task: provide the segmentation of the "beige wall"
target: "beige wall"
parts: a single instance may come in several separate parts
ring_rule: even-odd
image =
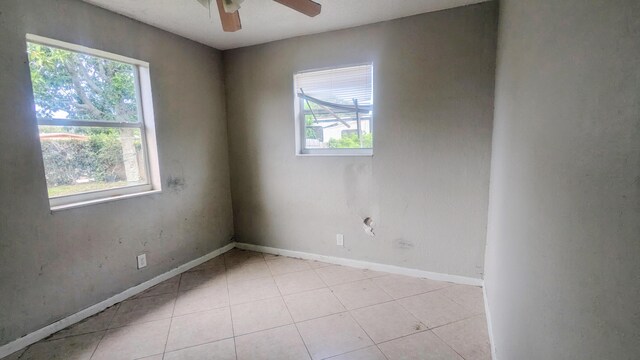
[[[633,0],[605,1],[591,0],[524,1],[501,0],[500,26],[491,184],[490,209],[485,283],[498,359],[639,359],[640,349],[640,2]]]
[[[79,1],[65,0],[3,0],[0,4],[0,229],[0,345],[40,328],[220,247],[229,242],[233,232],[229,180],[227,140],[220,52]],[[50,213],[38,138],[25,44],[25,33],[32,33],[148,61],[150,66],[161,173],[164,191],[160,194]],[[148,253],[148,268],[136,270],[136,254]]]
[[[238,241],[327,255],[371,261],[437,272],[478,278],[482,277],[488,200],[497,17],[497,5],[492,2],[339,31],[296,38],[224,52],[235,234]],[[374,63],[374,94],[375,108],[373,157],[296,157],[294,153],[293,74],[303,70],[364,63]],[[363,231],[362,220],[366,217],[374,218],[376,237],[370,237]],[[345,248],[336,247],[336,233],[344,234]]]

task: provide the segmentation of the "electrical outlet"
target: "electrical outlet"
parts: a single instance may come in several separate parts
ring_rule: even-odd
[[[343,234],[337,234],[336,236],[337,246],[344,246],[344,238]]]
[[[141,269],[147,266],[146,254],[142,254],[137,256],[137,261],[138,269]]]

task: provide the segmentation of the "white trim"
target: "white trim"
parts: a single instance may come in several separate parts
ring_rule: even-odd
[[[140,103],[139,109],[142,113],[142,120],[144,123],[144,139],[146,152],[145,157],[147,164],[148,181],[155,190],[162,190],[161,178],[159,165],[160,163],[156,135],[155,115],[154,117],[152,90],[151,86],[150,71],[149,67],[138,67],[138,80]]]
[[[131,64],[143,67],[149,67],[149,63],[147,62],[112,53],[71,43],[66,42],[41,36],[33,34],[26,34],[26,41],[37,43],[43,45],[51,46],[99,57],[107,59]]]
[[[493,333],[492,319],[490,313],[490,309],[486,292],[486,288],[487,287],[483,286],[483,296],[485,311],[485,316],[487,324],[491,353],[493,360],[497,360],[496,351]]]
[[[51,205],[50,209],[52,213],[54,212],[76,208],[97,204],[115,201],[119,200],[126,199],[134,198],[147,195],[159,194],[163,191],[159,190],[143,190],[136,192],[97,198],[92,200],[80,201],[58,205]],[[151,185],[144,185],[149,189],[151,189]],[[125,188],[117,188],[120,189],[127,189]]]
[[[98,127],[117,127],[136,128],[140,129],[145,165],[146,184],[120,187],[103,190],[98,190],[49,198],[51,212],[62,210],[144,195],[159,193],[161,189],[161,184],[157,146],[155,122],[153,108],[149,66],[147,62],[108,52],[33,34],[26,34],[26,41],[63,49],[96,57],[122,62],[132,65],[134,69],[134,81],[139,123],[128,123],[101,121],[92,121],[68,119],[38,119],[38,125],[56,125]]]
[[[108,189],[89,191],[85,192],[53,197],[49,197],[50,206],[52,210],[67,205],[86,204],[90,204],[97,200],[107,200],[126,195],[140,193],[144,193],[152,190],[151,184],[141,184],[139,185],[127,185]]]
[[[84,319],[96,314],[115,304],[123,301],[147,289],[186,271],[232,249],[236,244],[232,242],[223,247],[201,257],[186,263],[136,286],[130,288],[99,303],[78,312],[33,332],[26,335],[0,347],[0,359],[24,348]]]
[[[90,120],[58,119],[60,118],[41,118],[37,120],[39,125],[48,126],[71,126],[94,127],[121,128],[137,128],[141,129],[143,127],[142,122],[131,123],[123,122],[96,121]]]
[[[373,153],[365,154],[349,153],[345,154],[327,153],[299,153],[295,156],[302,157],[373,157]]]
[[[346,156],[357,157],[373,157],[373,148],[341,148],[337,149],[331,148],[306,148],[306,127],[304,118],[301,114],[300,104],[303,100],[298,98],[296,76],[308,73],[346,69],[360,67],[369,67],[371,72],[371,78],[372,82],[371,86],[372,100],[374,99],[375,87],[374,64],[372,60],[367,62],[359,63],[348,65],[331,66],[314,69],[307,69],[296,72],[293,75],[294,122],[295,136],[295,155],[301,157],[335,156],[340,157]],[[370,121],[371,125],[370,131],[373,133],[374,122],[373,109]]]
[[[415,277],[426,278],[439,281],[444,281],[467,285],[479,286],[483,286],[483,280],[481,279],[462,276],[438,273],[415,269],[406,268],[392,265],[335,257],[282,249],[251,244],[243,243],[236,243],[235,246],[240,249],[249,250],[272,254],[292,257],[310,260],[315,260],[334,264],[385,272]]]
[[[358,156],[373,157],[373,148],[352,148],[348,149],[344,148],[338,149],[307,149],[305,148],[298,153],[297,156]]]

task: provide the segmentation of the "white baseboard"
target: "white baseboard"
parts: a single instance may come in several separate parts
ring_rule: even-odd
[[[15,340],[0,347],[0,358],[7,356],[49,336],[69,326],[81,321],[133,296],[159,283],[184,272],[230,250],[236,245],[232,242],[212,252],[201,257],[179,266],[150,280],[130,288],[99,303],[78,312]]]
[[[439,281],[444,281],[467,285],[483,286],[483,280],[469,277],[431,272],[417,269],[413,269],[390,265],[349,259],[288,250],[258,245],[236,242],[235,246],[241,249],[250,250],[277,255],[320,261],[328,263],[391,273],[415,277],[426,278]]]
[[[490,313],[490,309],[487,297],[486,291],[486,287],[483,286],[483,297],[485,309],[485,316],[487,324],[487,328],[489,337],[491,353],[493,360],[497,360],[495,345],[493,334],[492,319]]]

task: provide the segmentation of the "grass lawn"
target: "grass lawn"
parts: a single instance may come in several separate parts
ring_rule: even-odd
[[[126,181],[121,181],[119,182],[94,182],[59,186],[48,188],[49,197],[55,197],[86,192],[100,190],[113,189],[111,188],[121,187],[129,185]]]

